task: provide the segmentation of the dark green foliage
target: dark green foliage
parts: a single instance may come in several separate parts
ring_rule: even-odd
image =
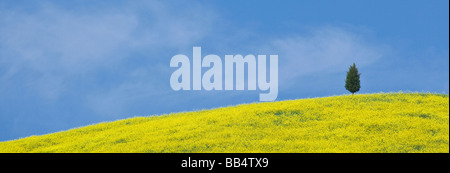
[[[351,65],[348,72],[347,70],[347,75],[345,84],[345,88],[353,94],[358,91],[359,91],[360,87],[360,73],[358,73],[358,68],[357,70],[356,66],[354,62],[352,66]]]

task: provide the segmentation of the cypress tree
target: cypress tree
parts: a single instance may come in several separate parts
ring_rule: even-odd
[[[360,75],[358,72],[358,68],[357,70],[356,66],[354,62],[352,66],[351,65],[348,72],[347,70],[347,75],[345,83],[345,88],[352,93],[352,96],[355,92],[359,91],[360,87]]]

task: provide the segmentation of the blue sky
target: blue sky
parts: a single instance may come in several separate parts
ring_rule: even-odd
[[[170,87],[169,78],[174,69],[169,67],[170,58],[178,53],[192,57],[192,46],[202,46],[202,55],[215,54],[223,58],[225,54],[279,54],[279,90],[277,100],[304,98],[348,94],[344,87],[345,72],[354,61],[361,72],[361,93],[408,91],[449,93],[449,2],[445,0],[377,1],[362,0],[340,1],[263,1],[259,0],[239,1],[97,1],[0,1],[0,141],[55,132],[96,123],[138,116],[147,116],[173,112],[188,111],[254,102],[259,101],[259,91],[173,91]]]

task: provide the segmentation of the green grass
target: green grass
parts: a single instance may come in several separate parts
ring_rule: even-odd
[[[249,104],[192,112],[177,113],[166,115],[146,117],[137,117],[112,122],[108,122],[40,136],[33,136],[12,141],[0,142],[0,152],[225,152],[229,153],[238,152],[375,152],[393,152],[397,153],[412,152],[449,152],[449,96],[441,94],[415,93],[391,93],[387,94],[374,94],[346,95],[329,97]]]

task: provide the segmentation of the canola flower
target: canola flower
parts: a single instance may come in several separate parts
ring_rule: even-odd
[[[131,118],[112,122],[107,122],[98,124],[40,136],[33,136],[12,141],[0,142],[0,152],[140,152],[145,153],[149,152],[204,153],[216,152],[223,153],[259,152],[280,153],[345,153],[349,152],[368,153],[424,153],[449,152],[449,96],[442,94],[416,93],[381,93],[371,94],[347,95],[317,98],[246,104],[236,106],[191,112],[176,113],[157,116]]]

